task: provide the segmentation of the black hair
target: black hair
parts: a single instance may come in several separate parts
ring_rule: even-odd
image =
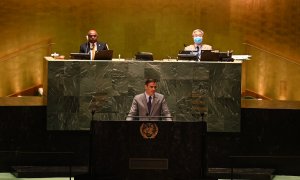
[[[152,82],[156,83],[158,81],[155,79],[148,79],[145,81],[145,85],[147,85]]]

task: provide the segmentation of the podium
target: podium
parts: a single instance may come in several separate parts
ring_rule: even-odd
[[[191,180],[206,179],[207,169],[206,142],[205,143],[206,133],[206,122],[186,122],[164,121],[97,121],[93,120],[91,123],[90,166],[89,172],[91,179],[115,179],[138,180],[143,179],[169,180],[178,179]]]

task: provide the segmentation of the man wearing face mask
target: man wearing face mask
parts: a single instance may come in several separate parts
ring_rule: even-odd
[[[194,41],[194,44],[187,46],[186,46],[184,50],[187,51],[196,51],[201,52],[201,50],[212,50],[212,46],[206,44],[202,44],[204,32],[202,30],[198,29],[197,29],[192,32],[192,36]]]

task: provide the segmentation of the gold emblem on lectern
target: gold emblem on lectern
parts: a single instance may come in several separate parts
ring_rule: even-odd
[[[158,126],[154,123],[146,122],[148,123],[142,123],[140,127],[140,132],[143,138],[148,139],[153,139],[157,136],[158,132]]]

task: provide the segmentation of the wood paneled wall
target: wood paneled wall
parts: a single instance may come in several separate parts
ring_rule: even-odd
[[[216,49],[223,51],[231,49],[237,54],[251,53],[249,46],[242,43],[252,44],[266,51],[257,50],[260,55],[253,56],[252,61],[264,61],[269,51],[277,54],[300,64],[300,26],[299,22],[300,16],[300,0],[287,0],[283,1],[277,0],[245,0],[241,1],[235,0],[176,0],[146,0],[142,1],[134,0],[123,1],[119,0],[105,0],[93,1],[79,0],[75,1],[67,0],[28,0],[24,1],[14,0],[1,0],[0,21],[1,29],[0,38],[2,42],[0,49],[0,61],[8,54],[15,51],[21,46],[38,42],[44,39],[51,39],[54,44],[51,51],[68,56],[70,52],[78,52],[80,44],[84,42],[86,33],[90,29],[96,29],[100,35],[100,40],[107,42],[110,48],[114,50],[114,56],[123,58],[132,59],[137,51],[148,51],[153,53],[155,59],[176,58],[178,50],[182,49],[184,44],[192,44],[191,34],[193,29],[200,28],[205,31],[204,43],[210,44]],[[256,75],[249,67],[256,69],[261,67],[250,62],[246,64],[243,80],[243,90],[248,89],[252,91],[261,93],[274,99],[300,100],[300,95],[289,95],[291,91],[295,91],[294,87],[290,87],[288,78],[294,78],[289,74],[289,70],[278,70],[267,73],[282,74],[270,86],[278,86],[277,82],[284,82],[283,84],[286,94],[281,97],[276,93],[270,92],[271,88],[259,89],[257,83],[265,87],[265,83],[256,81],[261,76],[265,77],[270,75],[262,71]],[[269,63],[263,65],[271,68],[279,64]],[[290,72],[299,72],[298,68]],[[1,74],[7,71],[0,69]],[[278,61],[286,61],[283,57]],[[2,87],[7,84],[0,83]],[[298,76],[293,82],[298,80]]]

